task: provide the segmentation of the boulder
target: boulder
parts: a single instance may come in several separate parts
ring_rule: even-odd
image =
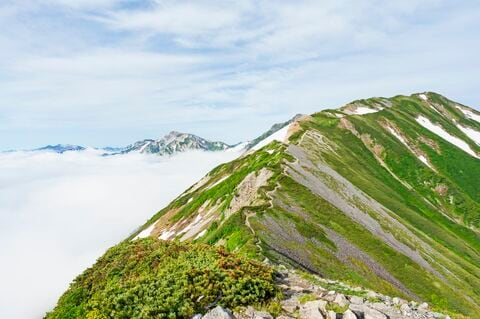
[[[357,304],[362,304],[364,303],[364,299],[363,297],[355,296],[350,296],[349,299],[350,303]]]
[[[417,310],[418,308],[418,311],[422,311],[423,312],[428,311],[429,307],[428,303],[424,303],[426,302],[422,303],[418,306]]]
[[[363,319],[389,319],[386,315],[379,311],[375,309],[373,309],[365,305],[360,305],[350,304],[350,310],[357,314],[361,318],[363,313]]]
[[[335,296],[334,303],[338,304],[340,307],[344,307],[348,305],[349,305],[349,301],[347,299],[343,294],[339,293]]]
[[[231,312],[227,309],[225,309],[219,306],[218,306],[213,309],[209,311],[204,315],[202,319],[235,319],[235,318]]]
[[[350,311],[352,310],[348,310],[344,312],[342,319],[357,319],[357,317],[354,312]]]
[[[202,317],[202,315],[200,314],[195,314],[195,315],[190,318],[193,319],[201,319]]]
[[[269,313],[265,311],[259,311],[254,309],[254,308],[250,306],[246,309],[245,313],[246,317],[250,319],[273,319],[273,316]]]
[[[330,310],[327,313],[327,314],[326,318],[329,319],[335,319],[337,318],[337,314],[334,311]]]
[[[322,300],[317,300],[315,301],[311,301],[307,302],[303,305],[300,306],[300,309],[299,314],[301,319],[324,319],[324,317],[321,311],[325,312],[326,314],[325,306],[326,308],[326,302]]]
[[[367,298],[378,298],[381,296],[378,293],[371,291],[370,290],[367,294]]]
[[[403,315],[405,315],[411,311],[410,306],[406,303],[402,304],[400,307],[400,311],[401,311]]]
[[[285,312],[293,314],[291,313],[293,313],[299,308],[300,304],[297,298],[296,297],[292,297],[292,298],[287,299],[280,302],[282,308]]]
[[[393,299],[392,297],[392,303],[395,305],[399,305],[406,304],[407,302],[407,301],[398,297],[394,297]]]

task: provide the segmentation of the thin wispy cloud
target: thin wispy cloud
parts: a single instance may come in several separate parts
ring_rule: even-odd
[[[86,151],[61,154],[32,152],[0,154],[0,261],[0,318],[41,318],[45,312],[53,307],[60,294],[65,291],[72,279],[90,265],[109,247],[122,240],[175,197],[200,178],[215,166],[236,156],[235,152],[190,152],[167,158],[137,154],[106,157],[99,156],[97,152]]]

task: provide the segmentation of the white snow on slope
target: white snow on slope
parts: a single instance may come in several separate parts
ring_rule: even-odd
[[[403,144],[409,148],[410,148],[405,139],[392,128],[392,127],[389,126],[387,127],[391,134],[395,136],[396,138],[402,142],[402,144]]]
[[[149,236],[153,229],[154,229],[155,223],[154,223],[147,228],[142,231],[136,236],[135,235],[134,240],[137,239],[141,238],[145,238]]]
[[[194,220],[188,225],[184,228],[179,231],[178,234],[179,235],[187,232],[191,229],[195,227],[197,224],[201,222],[203,218],[201,214],[198,214]]]
[[[167,240],[173,236],[174,234],[175,236],[175,231],[172,231],[167,230],[163,231],[161,235],[160,234],[159,239],[163,240]]]
[[[435,134],[439,136],[449,142],[453,144],[467,153],[479,159],[479,157],[470,147],[466,142],[459,138],[452,135],[446,131],[439,125],[432,123],[429,119],[422,116],[419,116],[416,120],[418,123]]]
[[[258,150],[272,142],[276,140],[282,142],[284,142],[286,138],[288,130],[289,130],[291,124],[287,125],[269,136],[252,147],[253,150]]]
[[[456,107],[465,114],[466,117],[470,119],[474,120],[480,123],[480,115],[479,115],[475,113],[470,110],[464,108],[457,105]]]
[[[480,132],[472,128],[463,126],[461,125],[457,125],[458,128],[464,133],[473,141],[478,145],[480,145]]]
[[[150,142],[148,142],[144,145],[143,145],[139,151],[141,154],[146,148],[147,147],[152,143]]]
[[[430,164],[429,163],[425,156],[421,155],[417,156],[419,159],[421,161],[426,165],[431,168]]]
[[[358,107],[351,113],[357,115],[362,115],[366,114],[379,112],[382,109],[375,109],[364,107]]]
[[[248,142],[241,142],[235,146],[227,149],[227,150],[224,151],[229,153],[233,152],[238,153],[240,154],[244,152],[246,147],[248,144]]]
[[[416,154],[410,147],[406,141],[403,136],[396,132],[392,127],[388,126],[387,128],[390,132],[393,135],[413,153],[417,156],[419,160],[423,162],[424,164],[433,169],[432,167],[425,156]]]
[[[199,234],[196,234],[198,235],[194,238],[195,240],[198,239],[204,235],[207,231],[207,229],[202,230]]]

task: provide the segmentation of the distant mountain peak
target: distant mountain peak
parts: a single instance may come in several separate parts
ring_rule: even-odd
[[[68,151],[82,151],[86,149],[85,147],[77,145],[65,144],[57,144],[55,145],[49,145],[39,148],[32,150],[35,151],[49,151],[53,152],[60,153],[60,154]]]
[[[133,143],[125,148],[121,153],[127,153],[136,152],[149,154],[168,155],[172,155],[176,153],[193,150],[210,151],[222,151],[230,148],[231,146],[223,142],[217,141],[210,141],[190,133],[184,133],[173,130],[164,136],[158,139],[147,139]]]

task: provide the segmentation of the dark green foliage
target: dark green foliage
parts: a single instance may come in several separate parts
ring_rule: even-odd
[[[149,238],[134,241],[124,242],[112,248],[92,267],[76,278],[68,290],[60,299],[56,308],[50,313],[46,315],[46,319],[61,318],[87,318],[91,319],[106,318],[126,319],[141,318],[187,318],[196,313],[204,313],[210,305],[215,303],[232,308],[243,305],[264,304],[277,295],[277,290],[273,283],[273,269],[257,262],[241,258],[227,252],[222,248],[214,248],[208,245],[188,243],[166,242]]]

